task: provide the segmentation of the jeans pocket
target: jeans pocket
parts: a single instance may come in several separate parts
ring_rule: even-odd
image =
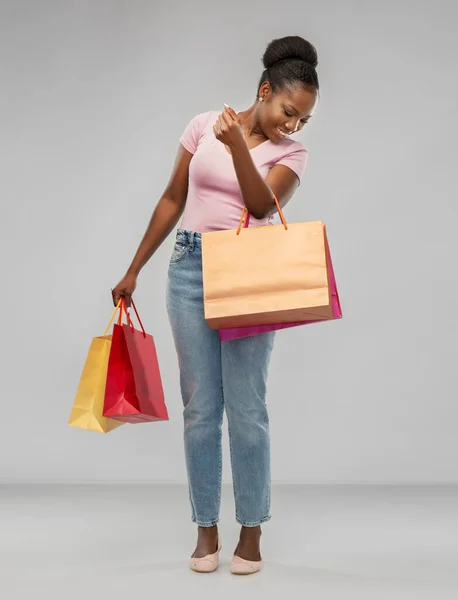
[[[188,250],[188,246],[184,243],[179,241],[176,241],[174,247],[171,258],[170,259],[170,264],[173,264],[182,260],[185,256]]]

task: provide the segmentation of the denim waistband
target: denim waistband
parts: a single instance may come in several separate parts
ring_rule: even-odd
[[[195,246],[201,246],[202,236],[201,232],[197,232],[186,230],[179,228],[176,233],[176,239],[182,243],[188,245],[192,248]]]

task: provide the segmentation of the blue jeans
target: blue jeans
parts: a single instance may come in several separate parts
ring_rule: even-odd
[[[219,519],[222,473],[222,425],[224,408],[227,415],[233,483],[237,523],[253,528],[270,519],[270,451],[269,422],[266,404],[266,384],[269,362],[274,341],[274,332],[226,342],[220,342],[218,331],[211,329],[204,319],[201,234],[178,229],[175,244],[168,271],[167,306],[179,363],[184,423],[184,443],[192,517],[192,521],[203,527],[215,526]]]

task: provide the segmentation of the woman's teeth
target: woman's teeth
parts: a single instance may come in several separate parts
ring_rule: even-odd
[[[288,134],[284,133],[281,129],[277,127],[277,131],[283,136],[281,137],[287,138],[288,136]]]

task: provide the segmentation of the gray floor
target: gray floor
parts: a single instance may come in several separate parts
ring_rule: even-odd
[[[186,488],[182,486],[114,485],[73,486],[3,485],[0,489],[0,595],[6,600],[32,598],[128,600],[135,598],[209,598],[223,600],[231,598],[266,599],[284,594],[283,599],[300,596],[316,600],[424,599],[458,598],[458,487],[394,486],[275,486],[273,490],[272,520],[263,527],[262,549],[266,566],[261,573],[247,577],[230,576],[228,565],[238,537],[238,527],[233,518],[233,501],[229,485],[224,488],[220,528],[223,546],[219,571],[208,575],[195,574],[187,566],[195,541],[195,528],[190,522]]]

